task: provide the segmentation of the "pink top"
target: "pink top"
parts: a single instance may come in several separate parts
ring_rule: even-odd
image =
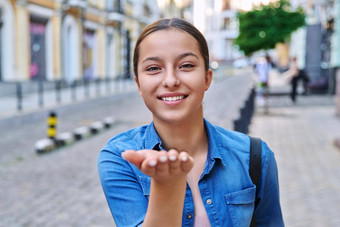
[[[209,219],[203,203],[202,200],[200,192],[197,186],[194,188],[193,189],[193,197],[195,209],[195,216],[194,223],[194,227],[211,227]]]
[[[196,214],[194,222],[194,227],[211,227],[210,222],[208,218],[207,214],[205,211],[205,215],[201,216],[197,216]]]

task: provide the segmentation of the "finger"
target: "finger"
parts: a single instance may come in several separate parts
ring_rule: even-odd
[[[140,170],[145,174],[151,177],[153,177],[156,173],[156,166],[158,165],[157,158],[151,156],[151,157],[146,158],[141,164],[141,166]]]
[[[146,157],[146,153],[141,151],[127,150],[122,153],[122,157],[126,160],[133,164],[138,168],[140,169],[141,165],[141,164]]]
[[[158,163],[156,167],[156,174],[159,176],[165,176],[169,174],[169,165],[168,160],[169,162],[168,156],[166,151],[161,151],[156,155],[158,156],[157,159],[158,159],[157,162]]]
[[[122,157],[126,160],[137,166],[140,170],[141,169],[141,165],[149,156],[149,161],[151,160],[150,157],[154,156],[153,155],[158,153],[158,151],[150,150],[140,150],[136,151],[132,150],[127,150],[122,153]]]
[[[180,165],[180,161],[178,157],[179,153],[175,149],[171,149],[168,151],[169,165],[169,169],[170,174],[180,174],[178,173],[182,172]]]
[[[180,166],[182,171],[186,173],[187,173],[192,169],[193,165],[193,159],[187,152],[184,151],[180,152],[180,153],[178,157],[180,161]]]

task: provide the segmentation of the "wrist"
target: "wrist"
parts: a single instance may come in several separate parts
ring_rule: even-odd
[[[172,178],[168,179],[170,178],[158,177],[160,178],[152,177],[151,180],[151,188],[152,186],[156,187],[160,187],[164,189],[168,188],[171,190],[176,189],[174,188],[184,187],[185,189],[187,181],[186,176],[182,176],[180,177]]]

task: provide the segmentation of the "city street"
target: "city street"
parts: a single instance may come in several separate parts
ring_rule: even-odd
[[[46,120],[48,109],[20,116],[14,119],[0,120],[0,197],[0,226],[8,227],[27,226],[115,226],[99,182],[97,171],[97,157],[100,150],[111,137],[130,128],[149,123],[152,118],[135,88],[128,92],[63,106],[58,108],[58,132],[66,132],[109,116],[114,118],[116,122],[112,128],[87,139],[44,155],[37,155],[34,149],[35,142],[46,136]],[[286,226],[300,227],[307,226],[340,226],[340,217],[338,213],[340,206],[340,151],[334,145],[334,140],[340,136],[340,119],[335,116],[334,98],[330,96],[299,96],[296,104],[292,104],[287,95],[269,97],[269,113],[265,114],[261,107],[257,107],[250,128],[250,135],[263,138],[274,152],[278,163],[280,184],[281,203]],[[248,88],[251,71],[247,71],[242,75],[227,77],[218,76],[205,97],[204,112],[207,119],[213,123],[229,129],[233,129],[232,120],[235,116],[234,108],[241,106],[240,99],[234,98],[239,96],[242,86]],[[277,89],[287,89],[281,81],[274,83]],[[229,86],[238,82],[240,86]]]
[[[292,105],[286,96],[279,97],[271,97],[270,104],[271,107],[268,115],[263,114],[259,109],[253,118],[250,130],[252,135],[260,137],[265,140],[274,152],[278,164],[280,185],[281,205],[286,226],[307,227],[340,226],[340,218],[338,212],[340,208],[340,185],[339,181],[340,177],[340,150],[334,146],[334,139],[340,137],[340,119],[335,117],[335,109],[333,103],[333,99],[327,96],[309,96],[299,97],[297,105]]]

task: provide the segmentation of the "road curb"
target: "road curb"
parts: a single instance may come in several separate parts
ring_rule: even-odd
[[[101,121],[97,121],[88,126],[84,126],[77,128],[72,132],[64,132],[56,135],[54,139],[49,138],[45,138],[38,140],[35,144],[35,149],[38,154],[48,153],[52,151],[62,147],[69,146],[77,142],[90,137],[98,134],[107,129],[111,128],[116,122],[112,117],[107,117]]]

